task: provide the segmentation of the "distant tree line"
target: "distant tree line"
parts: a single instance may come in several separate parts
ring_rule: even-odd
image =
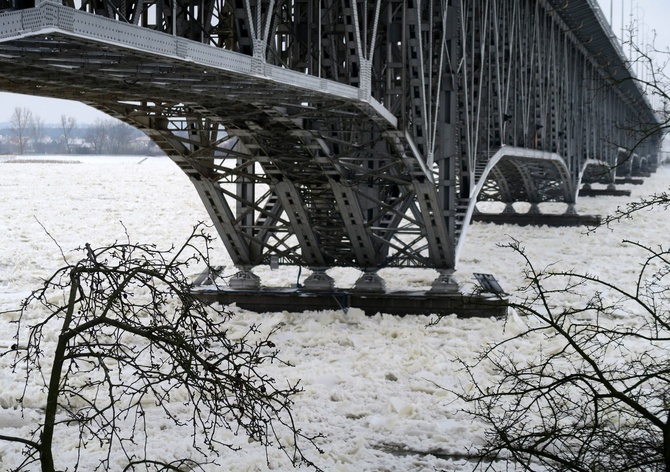
[[[8,127],[0,130],[0,154],[103,154],[122,155],[126,154],[155,155],[162,153],[158,147],[142,132],[116,119],[96,119],[93,124],[78,125],[75,117],[61,115],[60,125],[46,125],[43,119],[25,107],[16,107],[12,113]]]

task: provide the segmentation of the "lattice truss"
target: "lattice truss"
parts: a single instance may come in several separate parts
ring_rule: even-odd
[[[316,268],[347,265],[370,269],[388,266],[419,266],[451,270],[456,264],[456,247],[464,233],[480,181],[484,198],[505,201],[574,200],[573,185],[586,161],[616,162],[617,151],[637,139],[624,130],[646,110],[626,92],[608,85],[608,77],[570,29],[569,16],[544,0],[218,0],[214,1],[66,0],[67,7],[50,8],[49,17],[68,24],[64,30],[30,36],[30,15],[21,16],[22,34],[0,41],[0,89],[80,100],[145,131],[192,180],[235,264],[241,267],[267,263],[274,255],[284,262]],[[559,153],[563,160],[500,158],[504,146]],[[231,69],[224,69],[202,49],[196,58],[185,39],[222,51]],[[251,72],[236,72],[236,61],[243,65],[251,61]],[[160,50],[157,41],[168,51],[176,44],[176,57]],[[85,19],[80,12],[86,12],[106,23]],[[163,33],[142,36],[140,30]],[[29,13],[47,12],[43,6]],[[22,7],[12,0],[11,9]]]
[[[656,126],[649,106],[630,81],[623,78],[627,73],[623,64],[611,67],[616,61],[606,58],[602,46],[600,25],[586,27],[598,17],[589,7],[564,1],[512,0],[488,1],[464,0],[461,8],[462,80],[462,102],[459,108],[461,128],[461,156],[467,157],[466,167],[474,171],[474,180],[487,179],[478,198],[482,200],[542,202],[559,201],[574,203],[581,177],[612,180],[620,151],[634,149],[642,155],[655,154],[659,137],[642,142]],[[506,158],[504,146],[536,150],[560,155],[563,161]],[[492,156],[504,156],[495,167],[490,166]],[[598,170],[585,173],[590,165]]]
[[[442,25],[447,12],[439,2],[430,2],[424,11],[409,11],[403,2],[348,2],[334,1],[237,2],[234,6],[224,3],[213,17],[226,18],[226,27],[200,33],[214,43],[255,57],[262,64],[272,64],[359,88],[359,98],[376,97],[404,122],[403,127],[386,127],[351,103],[307,95],[298,90],[277,96],[267,89],[250,92],[254,85],[239,88],[238,94],[219,109],[210,105],[188,106],[190,117],[171,120],[162,130],[152,124],[149,128],[170,139],[162,147],[196,171],[192,177],[237,265],[253,265],[267,261],[269,256],[278,256],[285,262],[316,267],[351,265],[366,268],[399,265],[453,267],[454,218],[446,214],[430,163],[435,152],[435,125],[430,117],[436,111],[440,85],[439,70],[423,70],[422,66],[434,52],[423,47],[423,41],[432,48],[431,24],[437,20]],[[402,18],[413,18],[412,39],[402,34],[389,42]],[[177,34],[189,34],[194,30],[177,21]],[[445,51],[437,51],[443,71],[446,67]],[[169,17],[161,22],[167,32],[174,27]],[[410,54],[414,57],[407,69],[403,64]],[[377,72],[388,68],[383,81]],[[407,136],[404,126],[414,131]],[[130,116],[126,108],[119,115]]]

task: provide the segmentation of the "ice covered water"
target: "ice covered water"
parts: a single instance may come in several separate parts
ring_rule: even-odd
[[[322,432],[324,454],[311,457],[327,471],[430,470],[470,470],[471,464],[447,456],[462,453],[482,439],[483,429],[463,414],[453,395],[439,386],[455,387],[462,378],[453,361],[455,356],[469,358],[486,342],[503,337],[503,322],[486,318],[462,320],[450,317],[434,327],[427,327],[431,315],[400,318],[381,314],[367,318],[359,310],[300,313],[251,313],[231,308],[238,312],[234,325],[240,330],[259,322],[266,331],[279,324],[283,326],[274,338],[283,358],[295,366],[268,366],[269,372],[279,381],[300,379],[305,391],[296,401],[294,412],[300,427],[309,432]],[[122,157],[58,157],[53,159],[77,159],[80,164],[0,164],[0,311],[12,308],[67,258],[76,257],[72,250],[87,243],[95,247],[130,237],[131,242],[150,242],[166,249],[185,240],[196,223],[209,218],[185,175],[167,158]],[[584,228],[519,227],[508,225],[474,224],[470,230],[456,277],[467,290],[471,285],[473,272],[492,273],[508,292],[522,282],[522,261],[514,252],[496,246],[514,239],[521,241],[537,267],[553,263],[632,285],[643,251],[621,243],[625,238],[655,246],[667,242],[668,215],[660,209],[636,214],[634,219],[588,234]],[[0,359],[0,375],[4,382],[0,396],[0,433],[25,435],[38,416],[44,398],[41,392],[30,392],[25,417],[18,414],[16,400],[23,388],[21,378],[9,372],[8,355]],[[149,413],[150,452],[156,456],[187,457],[193,454],[188,438],[173,431],[157,409]],[[662,167],[642,186],[627,186],[634,196],[585,198],[579,201],[578,212],[606,215],[635,197],[666,190],[670,169]],[[243,446],[240,452],[223,451],[218,461],[228,470],[267,470],[264,449],[223,431],[220,438]],[[384,270],[388,288],[428,287],[436,273],[427,269]],[[292,284],[299,273],[295,267],[276,271],[262,270],[264,284]],[[1,443],[0,448],[0,470],[21,461],[21,447]],[[75,442],[62,435],[56,460],[65,467],[76,459]],[[11,347],[14,326],[7,314],[0,324],[0,352]],[[358,272],[336,268],[332,273],[339,286],[353,286]],[[211,262],[233,269],[222,244],[215,240]],[[285,470],[289,467],[281,451],[270,450],[270,470]],[[96,463],[85,452],[81,470],[88,470]],[[122,457],[114,457],[121,469]]]

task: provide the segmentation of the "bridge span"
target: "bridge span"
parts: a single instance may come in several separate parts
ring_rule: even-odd
[[[435,268],[442,273],[434,287],[453,290],[452,273],[478,200],[567,203],[572,212],[583,179],[614,181],[615,169],[634,158],[654,161],[660,139],[653,131],[654,113],[628,67],[623,54],[594,0],[64,0],[60,2],[32,0],[0,0],[0,90],[81,101],[144,131],[191,178],[240,274],[232,283],[244,288],[259,284],[249,269],[272,262],[298,265],[315,271],[308,282],[318,289],[332,284],[324,270],[336,266],[355,266],[367,272],[366,280],[374,287],[374,272],[381,267],[408,266]]]

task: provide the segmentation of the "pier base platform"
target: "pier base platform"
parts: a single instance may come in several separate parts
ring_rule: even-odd
[[[272,288],[266,287],[256,290],[237,290],[226,287],[198,287],[193,291],[196,296],[208,303],[218,302],[224,305],[236,304],[240,308],[260,313],[283,311],[301,312],[308,311],[360,309],[370,316],[380,313],[396,315],[446,315],[455,314],[460,317],[504,317],[507,313],[508,302],[506,298],[487,293],[483,294],[442,293],[429,291],[359,292],[355,290],[338,289],[331,291],[309,291],[299,288]]]
[[[544,225],[554,227],[577,226],[596,226],[600,224],[602,218],[598,215],[583,215],[567,213],[563,214],[513,213],[478,213],[473,215],[472,221],[499,224],[513,224],[521,226],[542,226]]]
[[[620,178],[616,178],[615,182],[617,185],[622,184],[642,185],[644,183],[644,179],[640,178],[624,177]]]
[[[594,189],[579,189],[579,196],[582,197],[610,196],[631,196],[631,190],[621,189]]]

